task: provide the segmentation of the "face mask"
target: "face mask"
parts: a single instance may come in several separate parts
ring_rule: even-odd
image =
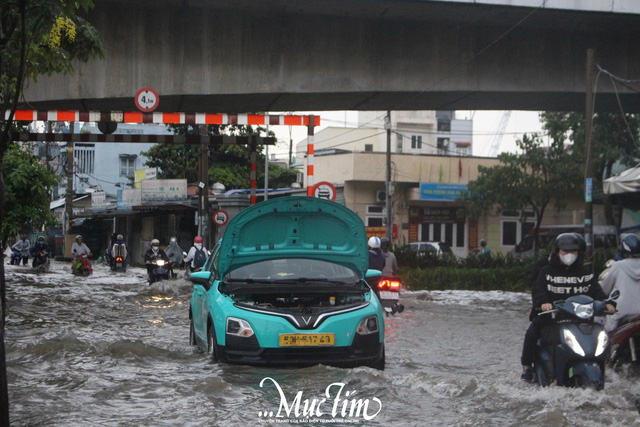
[[[577,259],[578,258],[577,254],[572,253],[568,253],[563,255],[559,255],[561,262],[567,266],[568,266],[572,265]]]
[[[158,252],[159,248],[158,246],[153,246],[152,249],[154,252]]]

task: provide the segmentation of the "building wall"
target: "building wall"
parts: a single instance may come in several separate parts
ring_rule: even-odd
[[[514,213],[493,211],[475,221],[458,217],[462,205],[454,201],[430,201],[420,199],[419,183],[456,184],[465,184],[478,178],[479,165],[490,167],[500,163],[494,158],[397,154],[391,154],[391,161],[394,166],[391,179],[393,191],[391,196],[392,212],[392,225],[396,226],[398,234],[392,243],[400,245],[422,239],[424,235],[437,236],[444,242],[447,231],[453,242],[452,248],[457,256],[466,256],[479,246],[480,239],[486,239],[492,250],[497,253],[506,253],[514,249],[515,245],[528,230],[527,225],[521,226],[519,212]],[[386,170],[386,155],[382,153],[345,153],[341,154],[315,156],[314,160],[315,182],[328,181],[336,185],[344,185],[345,205],[359,215],[367,226],[384,216],[384,201],[378,195],[385,190]],[[581,194],[577,194],[560,212],[552,205],[547,207],[542,225],[567,224],[580,224],[584,222],[584,204]],[[594,205],[594,224],[605,224],[603,206]],[[465,235],[462,243],[455,238],[459,235]],[[427,233],[423,233],[423,227],[431,227]],[[533,216],[530,222],[535,223]]]
[[[130,182],[128,176],[121,176],[121,156],[133,157],[133,170],[139,170],[148,168],[145,164],[147,158],[140,153],[148,150],[155,144],[151,143],[75,143],[74,148],[75,162],[74,191],[78,194],[102,190],[109,196],[115,197],[118,189],[123,188]],[[118,124],[118,128],[113,134],[125,134],[166,135],[173,134],[166,126],[149,124]],[[79,128],[79,133],[100,133],[96,124],[87,123]],[[89,152],[93,158],[89,165],[78,157],[83,152]],[[66,187],[59,192],[60,198],[66,193]],[[61,154],[66,158],[66,151]],[[62,185],[67,185],[65,180]]]

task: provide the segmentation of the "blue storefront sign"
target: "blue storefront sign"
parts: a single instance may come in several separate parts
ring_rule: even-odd
[[[467,185],[465,184],[430,183],[420,183],[420,200],[431,201],[453,201],[459,197],[461,192],[467,190]]]

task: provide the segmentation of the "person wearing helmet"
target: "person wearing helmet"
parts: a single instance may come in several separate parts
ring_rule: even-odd
[[[395,255],[390,251],[391,243],[388,238],[384,237],[380,239],[380,247],[385,257],[385,262],[383,267],[382,272],[383,277],[394,277],[397,273],[397,261]]]
[[[207,249],[203,247],[203,241],[201,236],[196,236],[194,239],[194,244],[190,249],[184,261],[191,271],[195,272],[201,270],[205,263],[208,258],[208,253]]]
[[[126,261],[128,252],[127,250],[126,243],[122,234],[117,234],[112,246],[109,252],[109,261],[112,269],[116,267],[115,262],[116,258],[121,258],[124,268],[126,268]]]
[[[144,259],[148,274],[151,281],[155,281],[155,278],[153,276],[153,270],[155,267],[152,262],[157,259],[161,259],[167,262],[170,261],[165,251],[160,248],[160,243],[158,239],[154,238],[151,242],[150,248],[145,252]]]
[[[35,245],[31,249],[31,253],[33,257],[32,265],[34,268],[47,262],[47,258],[49,254],[49,247],[45,240],[44,236],[39,236]]]
[[[182,248],[178,245],[176,237],[171,237],[169,245],[165,249],[165,251],[170,260],[172,264],[173,270],[179,267],[183,264],[184,258],[184,252]]]
[[[611,331],[640,313],[640,239],[634,234],[623,234],[620,238],[621,251],[623,259],[614,263],[601,284],[602,290],[609,295],[616,289],[621,293],[617,299],[617,312],[613,315],[605,317],[605,330]]]
[[[372,269],[382,271],[385,265],[385,256],[380,249],[381,245],[381,239],[378,237],[372,236],[374,237],[369,238],[368,243],[369,249],[368,253],[369,261],[369,269]]]
[[[31,248],[30,242],[25,235],[21,235],[20,239],[11,247],[12,251],[20,253],[23,261],[23,265],[26,265],[28,261],[30,250],[30,246]],[[15,260],[18,266],[20,262],[20,256]],[[13,257],[12,260],[13,262]]]
[[[77,235],[71,249],[72,254],[74,257],[73,266],[75,271],[79,271],[79,270],[82,265],[81,258],[84,254],[88,257],[92,255],[91,251],[88,247],[83,241],[82,235]]]
[[[538,316],[538,313],[552,310],[554,301],[566,299],[571,296],[585,294],[596,300],[605,300],[607,296],[598,283],[594,275],[583,267],[581,256],[585,248],[585,242],[581,235],[574,233],[563,233],[556,238],[554,251],[549,258],[549,263],[541,269],[533,285],[532,296],[533,305],[530,315],[531,323],[525,334],[521,359],[523,370],[521,378],[527,381],[532,381],[534,377],[532,367],[536,352],[537,343],[541,335],[542,327],[554,321],[551,316]],[[615,305],[607,304],[607,310],[615,312]]]
[[[75,257],[79,257],[84,254],[88,255],[86,256],[91,256],[92,254],[90,250],[87,245],[83,242],[83,238],[81,235],[77,235],[75,239],[75,243],[73,244],[71,249],[72,253]]]

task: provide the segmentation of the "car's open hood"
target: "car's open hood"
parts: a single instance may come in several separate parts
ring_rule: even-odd
[[[221,244],[218,271],[221,276],[236,268],[262,260],[285,258],[309,258],[323,260],[339,264],[351,269],[363,278],[368,266],[368,250],[366,232],[363,222],[354,212],[343,206],[324,199],[308,197],[286,196],[259,203],[242,211],[229,222]]]

